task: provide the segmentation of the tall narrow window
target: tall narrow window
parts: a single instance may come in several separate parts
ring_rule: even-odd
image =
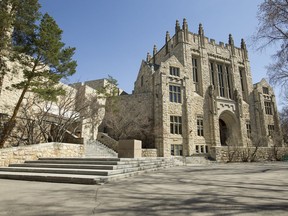
[[[176,67],[170,67],[170,75],[174,76],[178,76],[179,78],[180,74],[180,69]]]
[[[204,136],[204,132],[203,121],[203,117],[197,117],[197,135],[200,136]]]
[[[169,98],[170,102],[181,103],[181,88],[180,86],[170,85],[169,86]]]
[[[245,97],[247,97],[246,95],[247,91],[246,86],[246,76],[244,68],[239,67],[239,71],[240,77],[241,87],[243,98],[244,100],[248,99]]]
[[[170,116],[170,133],[173,134],[182,134],[182,117],[180,116]]]
[[[226,72],[227,84],[227,94],[228,98],[232,99],[232,94],[233,96],[232,91],[232,82],[231,78],[232,78],[230,74],[229,66],[224,67],[226,68]]]
[[[225,90],[224,81],[223,70],[223,66],[221,64],[217,64],[218,73],[219,85],[219,94],[221,97],[225,97]]]
[[[274,133],[274,125],[268,125],[268,135],[272,137],[273,137]]]
[[[215,86],[215,82],[214,75],[215,74],[214,63],[212,62],[210,62],[210,73],[212,85]]]
[[[143,86],[144,82],[144,78],[145,77],[141,76],[141,88]]]
[[[272,115],[272,107],[271,102],[266,102],[268,101],[264,102],[265,112],[267,115]]]
[[[246,124],[247,137],[250,139],[251,139],[251,126],[250,121],[247,121]]]
[[[199,85],[199,74],[198,63],[196,58],[192,58],[192,65],[193,81],[195,86],[195,90],[198,94],[200,90]]]

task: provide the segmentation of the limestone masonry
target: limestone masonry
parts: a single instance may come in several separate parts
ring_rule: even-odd
[[[153,55],[147,54],[147,59],[142,61],[140,69],[132,95],[119,96],[118,106],[126,108],[119,111],[117,125],[109,128],[109,124],[104,127],[108,134],[117,138],[115,128],[121,128],[122,132],[129,130],[129,122],[133,122],[133,128],[138,130],[138,134],[134,132],[134,138],[144,140],[148,138],[148,145],[157,149],[158,156],[168,157],[172,155],[179,155],[188,156],[196,154],[208,154],[215,158],[216,146],[218,153],[220,147],[235,146],[244,147],[255,146],[268,147],[275,144],[275,137],[281,137],[277,110],[274,92],[270,85],[263,79],[253,86],[246,44],[242,38],[240,47],[236,47],[231,34],[227,44],[222,43],[216,44],[214,40],[206,38],[202,25],[199,25],[198,34],[189,32],[187,23],[184,18],[181,29],[180,23],[176,20],[175,34],[171,38],[169,32],[166,33],[166,43],[159,51],[154,45]],[[121,139],[130,138],[129,134],[121,135]],[[140,131],[143,127],[147,128],[144,132]],[[104,119],[112,116],[106,115]]]
[[[142,61],[138,76],[136,80],[133,93],[129,95],[119,89],[115,97],[106,100],[100,97],[98,103],[99,109],[91,117],[80,122],[81,126],[75,137],[83,138],[85,142],[96,139],[117,151],[118,140],[129,139],[141,140],[144,148],[142,155],[171,157],[175,156],[189,156],[199,154],[205,154],[216,159],[221,157],[228,148],[235,147],[243,148],[250,147],[270,147],[280,143],[281,135],[279,121],[274,92],[270,85],[263,79],[258,83],[253,85],[247,49],[243,38],[239,47],[235,46],[232,35],[229,35],[227,44],[222,43],[216,44],[215,40],[206,38],[202,25],[199,25],[198,35],[189,31],[185,18],[181,27],[179,21],[176,21],[175,34],[171,37],[168,31],[166,35],[166,44],[158,51],[155,45],[151,56],[148,52],[146,60]],[[96,90],[107,85],[107,80],[103,79],[72,84],[68,87],[75,90],[76,103],[75,107],[79,106],[92,95],[97,94]],[[19,91],[10,92],[4,88],[21,79],[21,73],[19,76],[5,77],[1,95],[0,112],[3,116],[10,113],[19,96]]]

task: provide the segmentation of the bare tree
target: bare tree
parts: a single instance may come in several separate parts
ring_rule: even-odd
[[[101,110],[105,107],[99,103],[99,99],[96,93],[89,95],[83,95],[81,90],[78,90],[76,95],[76,90],[72,88],[66,89],[66,94],[58,97],[56,102],[46,101],[35,95],[25,98],[20,110],[20,114],[16,121],[15,127],[10,136],[9,137],[9,143],[15,146],[22,145],[27,145],[50,141],[57,142],[69,141],[72,142],[79,142],[83,128],[88,126],[92,128],[93,125],[99,125],[100,118],[99,118]]]
[[[149,112],[145,111],[145,106],[141,107],[142,106],[132,106],[128,104],[124,99],[122,102],[121,98],[116,98],[116,100],[112,99],[107,101],[107,107],[103,124],[108,130],[109,135],[113,138],[117,140],[122,139],[137,139],[142,140],[143,147],[148,148],[154,147],[154,137],[155,135],[153,129],[153,119],[149,116]],[[129,113],[129,115],[122,115],[125,113]]]
[[[288,0],[266,0],[260,4],[258,14],[259,26],[253,38],[253,42],[259,50],[263,49],[271,45],[275,45],[279,47],[277,51],[273,56],[275,63],[270,64],[267,68],[270,81],[273,84],[279,84],[283,86],[288,83],[288,32]]]
[[[287,89],[283,98],[284,99],[283,102],[283,107],[280,113],[280,122],[282,131],[283,139],[285,144],[288,145],[288,91]]]

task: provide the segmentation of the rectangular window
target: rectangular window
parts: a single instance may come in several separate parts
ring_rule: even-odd
[[[196,145],[195,147],[196,153],[199,153],[199,145]]]
[[[198,70],[197,59],[196,58],[192,58],[192,63],[193,77],[193,81],[197,83],[198,83]]]
[[[144,78],[145,77],[141,76],[141,88],[143,86],[144,82]]]
[[[210,73],[212,85],[215,86],[214,73],[215,75],[214,67],[214,63],[212,62],[210,62]]]
[[[171,155],[176,156],[183,156],[183,146],[182,145],[172,144],[171,145]]]
[[[199,81],[199,75],[198,60],[196,58],[192,58],[192,70],[193,80],[195,87],[195,92],[199,93],[200,92]]]
[[[264,102],[265,112],[267,115],[272,115],[272,107],[271,102]]]
[[[274,133],[274,125],[268,125],[268,135],[272,137],[273,137]]]
[[[206,144],[205,149],[205,153],[208,153],[208,146]]]
[[[204,136],[204,132],[203,121],[203,117],[197,117],[197,135],[200,136]]]
[[[226,68],[226,74],[227,84],[227,88],[228,98],[232,99],[232,94],[233,96],[232,91],[232,84],[231,77],[230,73],[229,66],[224,67]]]
[[[247,95],[245,94],[247,94],[246,81],[246,76],[244,68],[239,67],[239,73],[240,77],[241,87],[243,98],[245,100],[247,99]]]
[[[208,153],[208,146],[206,145],[196,145],[195,147],[196,153]]]
[[[246,124],[247,137],[250,139],[251,139],[251,126],[250,121],[247,121]]]
[[[170,133],[173,134],[182,134],[182,117],[180,116],[170,116]]]
[[[174,76],[178,76],[179,78],[180,74],[180,68],[174,67],[170,67],[170,75]]]
[[[269,89],[267,87],[263,87],[263,94],[269,95]]]
[[[221,97],[225,97],[225,92],[224,81],[223,70],[223,66],[219,64],[217,64],[218,73],[219,87],[219,94]]]
[[[170,85],[169,86],[169,98],[170,102],[181,103],[181,88],[180,86]]]
[[[239,68],[240,79],[241,83],[241,89],[243,93],[244,91],[244,76],[243,72],[244,74],[243,69]]]

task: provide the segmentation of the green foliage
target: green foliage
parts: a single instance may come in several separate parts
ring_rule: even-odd
[[[57,85],[61,79],[64,79],[74,74],[77,66],[76,62],[71,60],[76,48],[64,47],[66,45],[61,41],[62,31],[58,26],[53,18],[47,14],[44,14],[41,19],[39,26],[35,26],[34,31],[29,31],[29,33],[21,34],[21,39],[17,38],[13,41],[15,50],[14,57],[20,64],[25,66],[23,71],[25,80],[12,86],[15,88],[20,89],[28,88],[27,90],[33,92],[46,99],[51,98],[49,99],[55,100],[57,96],[63,94],[63,90]]]
[[[76,72],[77,63],[72,58],[76,48],[66,47],[62,40],[62,31],[52,17],[47,14],[40,15],[39,10],[40,6],[37,0],[2,0],[1,3],[3,7],[0,11],[0,16],[6,20],[0,22],[0,26],[5,30],[0,37],[9,38],[8,30],[13,29],[12,38],[12,43],[6,43],[1,48],[5,49],[10,46],[8,58],[18,63],[22,66],[23,76],[24,79],[20,82],[15,84],[11,87],[22,91],[11,117],[3,131],[0,141],[1,148],[14,127],[17,115],[25,95],[29,91],[35,93],[40,97],[47,100],[56,100],[58,95],[64,95],[64,90],[58,84],[61,79],[65,79],[72,75]]]
[[[13,30],[13,38],[17,38],[17,40],[20,40],[21,36],[32,31],[36,25],[35,21],[39,19],[40,14],[39,11],[40,5],[37,0],[1,0],[0,3],[0,52],[5,48],[10,48],[6,46],[8,46],[12,36],[8,34]]]

